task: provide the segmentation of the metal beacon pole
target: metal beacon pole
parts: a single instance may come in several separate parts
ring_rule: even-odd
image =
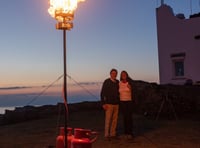
[[[59,22],[56,25],[56,29],[61,30],[63,30],[63,49],[64,73],[63,77],[64,81],[63,88],[63,93],[65,109],[65,118],[64,129],[64,133],[61,131],[64,136],[63,143],[62,145],[66,148],[70,146],[68,146],[67,138],[68,132],[67,127],[68,123],[67,122],[68,118],[67,99],[67,73],[66,54],[66,32],[67,30],[71,30],[73,27],[74,12],[77,7],[78,2],[83,0],[49,0],[50,6],[48,10],[49,14]]]

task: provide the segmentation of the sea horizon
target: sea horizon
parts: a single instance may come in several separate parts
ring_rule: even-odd
[[[56,98],[55,96],[51,98],[51,96],[47,97],[44,97],[46,98],[42,97],[41,96],[40,101],[35,102],[37,103],[26,104],[22,104],[20,105],[19,103],[13,104],[2,106],[0,106],[0,114],[5,114],[5,111],[8,110],[12,111],[19,107],[32,106],[37,107],[47,105],[57,105],[59,103],[64,103],[64,99],[62,98]],[[76,96],[71,96],[71,98],[68,98],[68,104],[71,104],[85,102],[92,102],[101,100],[99,98],[91,97],[90,97],[86,95],[84,96],[85,95],[78,96],[78,95]]]
[[[44,91],[45,87],[44,86],[38,87],[19,87],[21,88],[15,87],[11,89],[9,88],[6,90],[0,90],[1,94],[0,95],[0,114],[4,114],[6,109],[7,110],[14,110],[16,106],[17,107],[32,106],[54,105],[56,105],[57,103],[64,102],[63,96],[62,93],[62,88],[59,84],[59,86],[55,86],[48,89],[48,91]],[[67,100],[68,104],[89,101],[99,101],[100,99],[100,95],[101,83],[90,83],[86,84],[82,84],[78,86],[74,85],[70,85],[68,88],[67,95]]]

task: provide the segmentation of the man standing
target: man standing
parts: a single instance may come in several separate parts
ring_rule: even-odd
[[[104,135],[107,140],[108,140],[111,138],[116,138],[116,130],[118,118],[119,104],[119,80],[116,79],[117,75],[117,70],[115,69],[111,69],[110,74],[110,78],[106,79],[103,84],[101,91],[101,101],[103,105],[103,109],[105,110],[105,133]]]

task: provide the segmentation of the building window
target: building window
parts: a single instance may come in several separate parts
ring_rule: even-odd
[[[186,55],[184,52],[180,52],[182,53],[177,53],[171,54],[171,58],[173,65],[173,76],[176,78],[183,78],[185,75],[184,62]]]
[[[182,60],[180,61],[174,61],[174,66],[175,70],[174,68],[175,72],[175,77],[183,77],[184,75],[184,61]]]

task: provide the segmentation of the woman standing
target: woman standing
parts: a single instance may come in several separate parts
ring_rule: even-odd
[[[124,125],[124,132],[125,136],[129,139],[132,139],[133,137],[133,126],[132,117],[133,103],[132,99],[133,93],[132,79],[129,77],[127,72],[126,71],[122,71],[120,77],[119,87],[120,99],[120,105],[123,117]]]

